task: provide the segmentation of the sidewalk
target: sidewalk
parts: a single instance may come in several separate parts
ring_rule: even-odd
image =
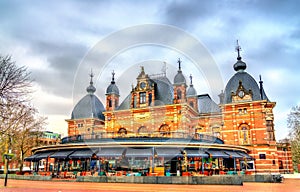
[[[289,178],[296,179],[300,179],[300,174],[299,173],[296,173],[292,174],[280,174],[285,178]]]

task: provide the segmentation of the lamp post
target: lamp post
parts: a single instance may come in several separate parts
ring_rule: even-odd
[[[6,161],[6,171],[4,184],[5,188],[7,185],[8,173],[9,169],[8,171],[9,166],[7,165],[9,165],[9,161],[12,157],[12,155],[10,154],[4,154],[4,157]]]

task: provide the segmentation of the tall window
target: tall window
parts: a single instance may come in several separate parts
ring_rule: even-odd
[[[189,104],[192,108],[194,108],[194,104],[191,100]]]
[[[152,100],[152,93],[149,93],[149,103],[148,101],[150,107]]]
[[[180,89],[177,89],[177,99],[181,99],[182,97],[182,93]]]
[[[244,124],[240,126],[240,143],[243,144],[250,144],[250,131],[248,125]]]
[[[119,106],[118,105],[118,99],[115,99],[115,107]]]
[[[140,95],[140,104],[142,104],[146,103],[146,93],[145,92],[141,92]]]
[[[136,108],[137,104],[137,96],[135,94],[133,101],[133,108]]]
[[[112,100],[110,98],[108,102],[109,102],[109,107],[112,107]]]

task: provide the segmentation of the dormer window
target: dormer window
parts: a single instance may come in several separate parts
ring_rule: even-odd
[[[140,95],[140,104],[145,104],[146,102],[146,93],[144,92],[142,92],[138,95]]]

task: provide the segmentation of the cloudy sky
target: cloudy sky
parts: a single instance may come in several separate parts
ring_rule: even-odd
[[[242,56],[247,65],[247,71],[258,81],[259,75],[262,75],[265,90],[270,100],[277,103],[274,111],[275,115],[275,125],[277,139],[283,139],[287,134],[286,119],[290,109],[300,103],[300,87],[296,82],[300,82],[298,57],[300,52],[300,22],[299,1],[263,0],[247,0],[243,1],[235,0],[183,1],[163,0],[139,1],[135,0],[105,1],[55,0],[47,1],[29,0],[25,1],[4,0],[0,2],[0,55],[11,55],[18,65],[25,65],[30,70],[35,81],[35,93],[33,103],[39,110],[41,114],[48,117],[48,129],[57,132],[66,133],[67,125],[64,120],[70,118],[73,107],[79,99],[86,94],[85,88],[89,85],[89,74],[92,67],[95,74],[96,93],[103,103],[105,91],[110,82],[111,71],[115,69],[117,82],[121,93],[121,99],[127,95],[139,71],[139,66],[143,65],[149,74],[161,72],[165,61],[169,78],[172,82],[177,69],[176,60],[181,57],[183,70],[187,78],[191,73],[198,94],[210,93],[215,102],[219,102],[217,94],[235,72],[232,67],[236,60],[235,44],[238,38],[242,49]],[[211,67],[206,68],[208,62]],[[213,80],[218,79],[218,84]]]

